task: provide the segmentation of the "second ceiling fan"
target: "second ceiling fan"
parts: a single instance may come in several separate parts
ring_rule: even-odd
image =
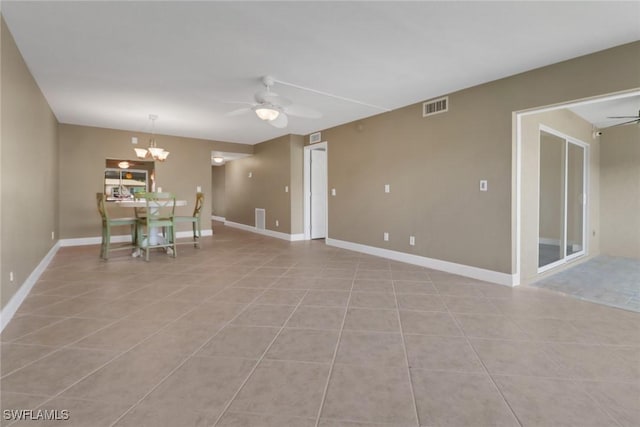
[[[250,106],[228,112],[225,116],[236,116],[252,111],[262,120],[277,128],[285,128],[288,124],[288,116],[315,119],[322,117],[321,113],[311,108],[299,105],[293,104],[291,100],[276,93],[271,90],[276,81],[273,77],[269,76],[262,77],[262,83],[266,89],[256,92],[254,96],[255,103],[241,102]]]

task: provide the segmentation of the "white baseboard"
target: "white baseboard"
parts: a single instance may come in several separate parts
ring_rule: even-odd
[[[101,237],[89,237],[66,239],[61,239],[59,243],[61,247],[81,246],[92,245],[99,245],[101,242]],[[111,243],[126,243],[131,242],[131,234],[119,235],[111,236]],[[176,237],[181,238],[192,237],[192,231],[188,230],[183,231],[176,232]],[[202,236],[212,236],[214,232],[210,229],[206,230],[202,230]]]
[[[297,241],[304,240],[304,233],[294,234],[289,234],[266,229],[264,230],[259,230],[253,226],[248,225],[225,220],[224,225],[234,228],[240,229],[251,232],[288,241]]]
[[[23,283],[15,294],[11,298],[5,306],[0,311],[0,333],[13,317],[24,300],[47,267],[60,247],[60,242],[58,241],[48,252],[35,269],[31,273]]]
[[[512,274],[504,273],[461,264],[454,263],[386,249],[334,239],[326,238],[326,244],[332,246],[389,259],[455,274],[511,287],[517,285],[517,276]]]
[[[211,218],[213,220],[221,222],[225,222],[226,221],[225,217],[218,216],[212,215]]]

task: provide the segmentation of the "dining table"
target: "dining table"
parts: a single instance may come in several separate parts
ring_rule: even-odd
[[[148,232],[146,238],[141,242],[141,246],[151,245],[152,246],[165,243],[165,237],[162,235],[161,230],[156,227],[152,227]],[[119,200],[115,202],[116,206],[128,208],[147,208],[147,201],[144,199],[127,199],[123,200]],[[187,200],[176,200],[174,202],[176,207],[187,206]],[[136,247],[132,253],[132,257],[136,257],[140,256],[140,249]],[[173,250],[167,246],[166,250],[167,254],[171,255]],[[154,202],[150,202],[148,206],[149,209],[153,209]],[[165,203],[163,206],[167,206]]]

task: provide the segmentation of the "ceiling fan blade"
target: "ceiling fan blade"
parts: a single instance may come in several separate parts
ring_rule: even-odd
[[[303,118],[316,119],[321,118],[322,114],[318,111],[311,108],[300,105],[295,104],[288,106],[283,110],[289,115]]]
[[[282,113],[280,113],[277,118],[268,122],[268,123],[274,127],[279,128],[283,128],[287,127],[288,123],[288,118],[286,114]]]
[[[629,121],[616,124],[615,124],[602,129],[604,129],[625,125],[633,123],[640,123],[640,118],[636,118],[635,120],[631,120]]]
[[[640,119],[640,116],[611,116],[606,118],[611,119],[618,119],[631,118]]]
[[[248,107],[244,107],[246,108],[242,108],[231,111],[224,114],[225,117],[233,117],[241,115],[251,111],[252,109]]]
[[[293,102],[285,97],[281,96],[274,92],[268,91],[263,90],[256,93],[254,97],[255,97],[256,102],[260,104],[267,103],[283,107],[289,105]]]

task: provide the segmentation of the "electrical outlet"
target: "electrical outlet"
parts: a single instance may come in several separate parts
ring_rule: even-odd
[[[14,273],[11,271],[9,274],[9,278],[10,282],[13,282],[14,280]]]
[[[136,137],[132,137],[131,139],[131,143],[134,144],[138,144],[138,138]]]
[[[390,193],[390,184],[385,184],[384,189],[385,187],[385,193]]]
[[[199,193],[203,192],[202,191],[202,187],[201,186],[197,186],[196,188],[196,192]]]
[[[383,240],[385,241],[389,241],[389,234],[388,232],[384,232],[383,236]]]
[[[279,220],[275,220],[275,226],[278,227],[279,227]]]
[[[415,236],[410,236],[409,239],[409,245],[414,246],[415,246]]]

